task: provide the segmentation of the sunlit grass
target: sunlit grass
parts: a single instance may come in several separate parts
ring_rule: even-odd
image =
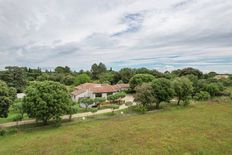
[[[88,118],[84,121],[79,119],[68,123],[63,123],[61,127],[57,128],[51,126],[41,127],[37,127],[20,129],[17,134],[9,135],[0,138],[0,154],[81,154],[167,154],[216,154],[232,154],[232,105],[227,97],[205,102],[196,102],[188,107],[177,107],[173,105],[158,112],[151,112],[143,115],[131,114],[102,115]]]

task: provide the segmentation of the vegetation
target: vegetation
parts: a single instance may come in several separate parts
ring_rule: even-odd
[[[126,95],[126,93],[124,92],[119,92],[108,96],[107,99],[112,102],[114,103],[118,100],[120,103],[120,99],[124,98]]]
[[[201,91],[195,95],[194,99],[198,100],[199,101],[209,100],[211,97],[209,93],[205,91]]]
[[[86,109],[91,105],[94,103],[94,99],[90,98],[81,98],[80,101],[81,104],[84,104]]]
[[[175,92],[178,99],[177,105],[180,105],[180,102],[181,100],[185,102],[183,103],[187,103],[189,100],[193,90],[192,84],[190,80],[188,78],[184,77],[180,77],[179,79],[179,77],[175,79],[173,83],[174,89]]]
[[[4,117],[4,118],[8,117],[8,114],[10,106],[13,102],[15,98],[16,94],[16,93],[13,88],[9,88],[6,83],[0,80],[0,117]]]
[[[151,85],[152,87],[152,93],[154,96],[155,97],[156,109],[159,109],[159,106],[161,102],[169,102],[172,98],[174,94],[174,92],[171,86],[171,84],[170,80],[162,78],[158,79],[157,79],[153,81]]]
[[[151,84],[147,83],[143,83],[141,86],[137,86],[135,90],[136,92],[135,97],[135,101],[139,102],[140,103],[145,107],[149,106],[153,103],[155,102],[155,98],[153,94],[153,90]]]
[[[17,130],[9,129],[4,129],[6,136],[0,137],[0,154],[86,154],[202,154],[206,155],[227,154],[232,154],[232,143],[231,139],[232,135],[232,104],[219,100],[219,104],[214,100],[199,102],[187,108],[171,107],[161,112],[149,113],[142,115],[131,114],[123,115],[115,113],[115,116],[102,115],[84,120],[75,120],[78,122],[70,122],[63,124],[60,128],[55,128],[51,126],[39,127],[28,126]],[[10,130],[15,134],[9,134]]]
[[[232,108],[232,75],[220,76],[216,73],[212,72],[205,74],[197,69],[191,68],[178,69],[171,72],[167,71],[163,73],[156,70],[152,70],[145,68],[131,69],[133,68],[123,68],[119,71],[115,71],[106,67],[102,62],[98,64],[93,64],[90,71],[73,71],[67,66],[58,66],[52,71],[42,71],[40,68],[34,69],[23,67],[9,66],[0,72],[0,117],[8,117],[6,118],[0,118],[0,123],[15,121],[17,122],[28,118],[33,118],[45,124],[49,124],[48,120],[55,120],[56,123],[61,123],[61,115],[69,115],[69,120],[71,120],[73,114],[88,111],[95,112],[100,109],[108,108],[113,109],[112,113],[106,115],[92,116],[85,120],[75,120],[80,123],[71,122],[65,123],[60,128],[33,126],[20,126],[16,128],[2,129],[0,131],[1,138],[0,141],[0,154],[232,154],[232,144],[231,140],[232,134],[231,114]],[[94,99],[88,98],[82,98],[79,103],[71,101],[70,93],[75,86],[82,84],[87,82],[104,83],[112,84],[123,83],[129,83],[135,99],[139,104],[135,106],[130,106],[134,103],[126,103],[130,108],[117,112],[113,110],[118,108],[122,98],[126,96],[126,92],[120,92],[108,95],[107,99],[112,104],[92,108],[88,108],[92,104],[96,106],[106,101],[105,98],[98,97]],[[26,97],[22,100],[16,99],[16,92],[26,92]],[[154,107],[159,110],[149,113],[145,113],[154,109]],[[81,108],[79,104],[84,104],[86,108]],[[178,105],[190,105],[189,107],[177,106]]]
[[[91,79],[89,75],[85,73],[83,73],[81,74],[76,76],[75,80],[74,84],[75,82],[75,85],[79,85],[85,83],[87,83],[91,81]]]
[[[148,83],[154,80],[155,78],[153,75],[149,74],[137,74],[133,76],[130,80],[129,85],[130,83],[130,88],[133,89],[137,86],[142,84],[144,83]]]
[[[42,82],[32,82],[28,88],[26,90],[26,96],[23,101],[23,108],[30,118],[34,118],[38,121],[41,121],[40,120],[45,124],[47,124],[48,120],[53,119],[58,122],[62,119],[60,117],[65,114],[68,114],[69,110],[71,106],[71,100],[69,96],[68,91],[65,87],[65,86],[59,83],[50,81],[46,81]]]

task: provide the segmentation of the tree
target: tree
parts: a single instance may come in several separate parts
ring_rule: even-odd
[[[13,87],[17,89],[17,92],[22,92],[27,84],[26,77],[26,75],[25,68],[14,66],[7,66],[9,67],[5,67],[5,71],[1,72],[0,76],[0,80],[1,79],[6,82],[9,87]]]
[[[111,71],[112,72],[107,71],[109,72],[101,73],[99,76],[99,81],[102,83],[106,83],[107,82],[111,84],[115,83],[114,82],[114,77],[115,73]]]
[[[22,121],[24,114],[24,109],[23,104],[21,99],[17,99],[13,105],[12,106],[12,107],[14,111],[14,112],[19,113],[19,116],[21,117],[17,117],[18,119],[21,118]]]
[[[191,75],[184,76],[187,77],[192,83],[193,90],[192,93],[192,97],[194,97],[196,93],[198,93],[200,91],[198,87],[198,77],[194,75],[191,74]]]
[[[135,101],[137,101],[141,103],[144,107],[148,106],[155,102],[155,98],[153,94],[153,89],[150,83],[143,83],[143,84],[136,87],[135,90],[136,92],[135,97]]]
[[[105,98],[101,97],[97,97],[94,99],[94,103],[100,107],[100,103],[105,102],[107,100]]]
[[[130,83],[130,88],[133,89],[137,86],[142,84],[143,83],[147,83],[152,81],[156,78],[152,75],[150,74],[137,74],[133,76],[130,80],[129,85]]]
[[[43,73],[39,76],[38,76],[36,80],[40,81],[44,81],[49,80],[49,76],[48,73]]]
[[[114,103],[115,103],[116,99],[117,100],[121,101],[119,100],[126,96],[126,93],[124,92],[119,92],[108,96],[107,99],[108,100]]]
[[[71,99],[69,95],[68,91],[65,86],[59,83],[51,81],[46,81],[42,82],[32,82],[26,90],[26,95],[23,100],[23,106],[25,107],[25,111],[28,115],[30,118],[34,118],[38,121],[40,120],[45,124],[47,124],[48,120],[53,119],[57,121],[55,122],[60,122],[61,118],[61,116],[68,113],[71,105]]]
[[[69,118],[70,122],[72,118],[72,115],[77,113],[79,108],[79,106],[75,103],[74,102],[70,108],[69,114]]]
[[[207,92],[209,92],[209,93],[212,97],[215,96],[220,93],[220,89],[218,84],[214,83],[209,83],[211,84],[208,84],[206,88]]]
[[[91,80],[91,79],[89,75],[85,73],[83,73],[79,75],[75,78],[75,83],[74,81],[75,85],[78,85],[92,81]]]
[[[74,76],[70,75],[66,75],[62,81],[62,83],[66,85],[70,85],[74,84],[75,79]]]
[[[84,104],[86,109],[95,102],[94,101],[92,98],[81,98],[80,101],[81,104]]]
[[[188,78],[184,77],[180,77],[176,78],[173,82],[173,85],[175,93],[178,98],[177,106],[178,105],[180,105],[180,102],[181,100],[185,102],[188,102],[190,96],[191,96],[193,89],[191,81]]]
[[[71,71],[70,67],[66,66],[65,67],[59,66],[58,66],[55,68],[55,72],[58,73],[64,74],[71,73]]]
[[[133,69],[129,68],[122,68],[119,72],[120,77],[124,84],[125,83],[129,83],[130,79],[133,77],[134,73]]]
[[[15,96],[15,95],[16,94],[12,94],[10,93],[11,89],[11,88],[8,87],[6,83],[0,80],[0,117],[1,117],[5,118],[8,117],[9,108],[12,103],[13,103]],[[13,97],[12,95],[13,95],[14,95]]]
[[[173,74],[175,74],[180,77],[182,76],[191,75],[191,74],[197,76],[199,78],[201,78],[203,75],[203,73],[197,69],[195,69],[190,67],[188,68],[180,69],[172,71]]]
[[[99,75],[102,73],[106,72],[107,70],[106,66],[104,65],[106,64],[100,63],[97,65],[96,63],[91,66],[91,70],[92,78],[96,80],[99,79]]]
[[[162,78],[158,79],[153,80],[151,84],[152,88],[152,93],[155,98],[156,105],[156,109],[159,109],[159,106],[161,102],[169,102],[172,98],[174,94],[174,91],[171,85],[171,84],[170,80]]]

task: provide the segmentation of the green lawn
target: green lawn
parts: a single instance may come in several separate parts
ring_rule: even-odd
[[[232,155],[232,103],[218,103],[218,101],[214,101],[203,104],[195,104],[187,108],[177,108],[173,107],[159,112],[153,112],[142,115],[132,114],[121,116],[101,116],[83,121],[78,120],[68,123],[64,123],[60,128],[50,127],[52,126],[21,129],[17,134],[0,137],[0,154],[6,155],[9,154],[39,154],[43,155],[48,154],[60,155],[69,154],[127,154],[179,154],[184,154],[188,155],[193,154],[203,154],[216,155],[225,154]]]

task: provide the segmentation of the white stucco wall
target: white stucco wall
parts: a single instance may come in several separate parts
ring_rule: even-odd
[[[95,93],[94,95],[91,91],[88,91],[84,92],[78,95],[72,97],[73,100],[76,101],[77,101],[81,98],[87,97],[94,98],[95,98]]]
[[[102,97],[105,98],[107,98],[107,93],[102,93]]]

